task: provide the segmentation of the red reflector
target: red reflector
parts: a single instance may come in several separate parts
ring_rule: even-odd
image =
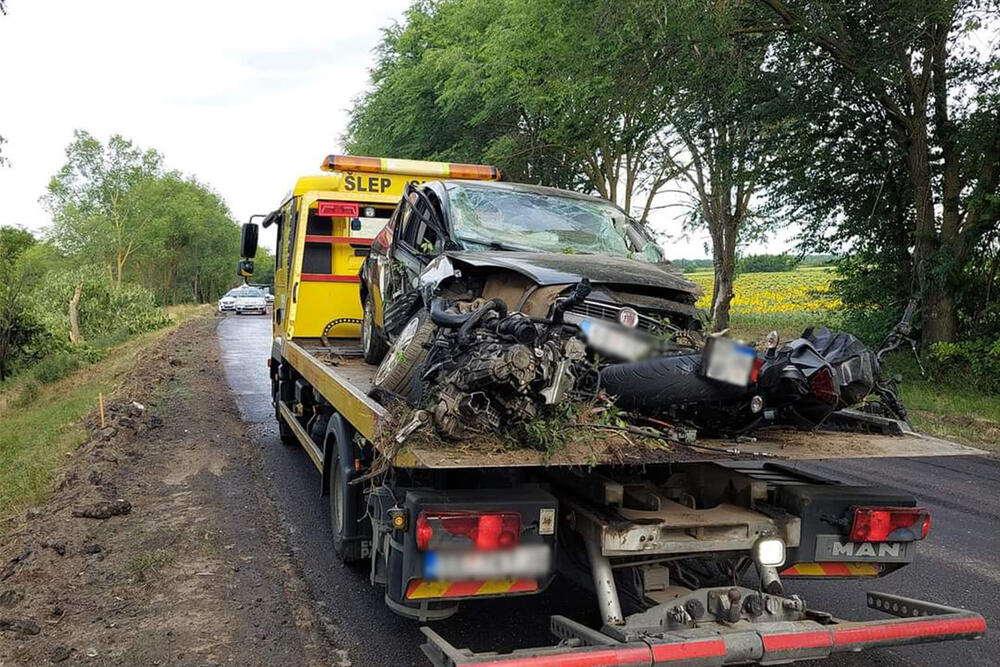
[[[851,542],[913,541],[926,539],[930,526],[930,513],[924,508],[862,507],[855,507],[852,525],[849,538]]]
[[[832,373],[828,368],[822,368],[809,377],[809,384],[810,390],[815,397],[824,403],[831,404],[836,404],[839,400],[839,395],[834,384]]]
[[[318,206],[317,215],[321,217],[358,217],[359,213],[359,204],[348,202],[341,202],[319,201]]]
[[[482,513],[471,511],[454,511],[432,512],[421,511],[416,522],[416,539],[418,548],[422,550],[452,549],[473,547],[477,550],[494,550],[514,547],[518,544],[520,531],[520,515],[512,512],[494,512]]]
[[[752,369],[749,378],[750,383],[755,383],[758,381],[761,368],[764,360],[759,357],[755,357]]]

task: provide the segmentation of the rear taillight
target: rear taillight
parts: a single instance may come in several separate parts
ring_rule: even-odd
[[[822,402],[828,404],[836,404],[839,400],[839,395],[836,389],[831,371],[827,368],[821,368],[814,373],[809,379],[809,388],[813,396]]]
[[[457,511],[428,512],[421,511],[416,522],[416,539],[418,548],[425,551],[432,550],[464,549],[473,548],[477,550],[493,550],[511,548],[518,544],[520,531],[520,515],[512,512],[491,512]]]
[[[855,507],[853,511],[853,519],[850,534],[850,542],[912,541],[925,539],[929,531],[931,521],[929,512],[923,508],[865,507]]]
[[[757,382],[759,378],[761,369],[763,364],[763,359],[760,357],[755,357],[753,365],[750,374],[749,378],[749,382],[752,384]]]

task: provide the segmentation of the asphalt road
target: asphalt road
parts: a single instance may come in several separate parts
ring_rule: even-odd
[[[330,663],[359,666],[427,664],[417,648],[423,639],[415,622],[396,616],[383,604],[381,588],[370,585],[366,568],[339,565],[331,551],[328,501],[320,495],[319,475],[302,449],[284,447],[277,436],[265,363],[270,350],[270,329],[268,317],[232,315],[217,328],[226,376],[245,421],[249,422],[267,474],[267,488],[260,490],[273,497],[289,533],[294,563],[304,577],[329,632],[348,657],[332,656]],[[985,615],[989,628],[1000,627],[997,597],[1000,593],[1000,466],[996,459],[973,457],[915,459],[871,459],[800,464],[806,470],[852,483],[890,485],[911,491],[931,510],[933,523],[928,540],[921,544],[916,563],[878,582],[788,582],[791,591],[799,594],[813,607],[846,618],[877,618],[864,605],[864,591],[871,589],[972,609]],[[529,599],[489,600],[466,604],[452,619],[435,624],[435,629],[456,646],[499,651],[554,643],[548,631],[548,617],[556,612],[586,623],[597,623],[595,604],[588,593],[558,579],[546,593]],[[835,657],[822,665],[963,665],[1000,665],[1000,632],[990,631],[983,641],[914,646]]]

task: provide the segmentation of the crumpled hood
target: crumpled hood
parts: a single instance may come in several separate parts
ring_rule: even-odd
[[[659,287],[698,295],[702,292],[696,284],[682,277],[669,264],[657,265],[630,259],[598,255],[522,252],[489,250],[485,251],[449,251],[445,253],[451,260],[465,263],[474,267],[494,267],[511,270],[526,276],[540,285],[569,284],[578,282],[584,277],[595,283],[602,283]]]

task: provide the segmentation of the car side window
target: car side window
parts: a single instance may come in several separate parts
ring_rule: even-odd
[[[399,218],[399,232],[398,239],[405,244],[412,246],[412,240],[415,215],[412,205],[409,202],[405,201],[401,203],[401,210]]]
[[[426,215],[435,215],[436,211],[426,211],[428,199],[420,198],[416,202],[408,201],[401,202],[402,213],[401,220],[402,226],[399,239],[415,253],[426,253],[437,246],[438,236],[434,229],[423,220]]]

